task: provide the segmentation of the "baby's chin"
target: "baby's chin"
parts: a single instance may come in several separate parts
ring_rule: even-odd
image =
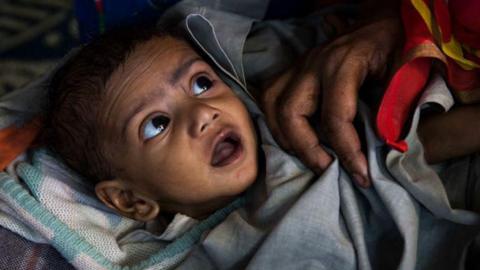
[[[214,212],[227,206],[240,196],[254,184],[257,178],[257,165],[237,171],[231,173],[232,177],[215,177],[214,182],[219,184],[217,185],[214,184],[214,188],[205,190],[203,196],[197,193],[194,200],[193,198],[184,200],[180,203],[172,203],[163,209],[172,214],[181,213],[190,217],[201,220],[206,218]]]
[[[228,180],[228,181],[232,181],[236,183],[235,184],[232,190],[232,196],[235,195],[237,196],[242,194],[244,192],[251,186],[254,184],[258,177],[258,166],[255,158],[255,162],[252,162],[252,164],[243,168],[242,169],[235,172],[235,176]]]

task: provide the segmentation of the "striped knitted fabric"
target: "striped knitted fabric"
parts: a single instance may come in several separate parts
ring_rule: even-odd
[[[86,184],[79,175],[69,169],[45,149],[36,149],[33,153],[31,162],[21,161],[16,166],[15,175],[0,172],[0,225],[32,241],[49,244],[56,248],[71,264],[80,269],[166,269],[178,263],[201,237],[203,233],[219,223],[231,212],[243,204],[242,197],[225,208],[219,210],[195,226],[181,237],[170,243],[158,240],[144,228],[144,224],[115,214],[96,199],[91,187]]]

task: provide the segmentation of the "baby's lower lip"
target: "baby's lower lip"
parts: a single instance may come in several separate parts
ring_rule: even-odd
[[[215,151],[212,158],[211,163],[212,167],[223,167],[234,163],[242,156],[244,149],[243,151],[243,146],[242,142],[239,140],[234,143],[229,143],[231,144],[218,151]]]

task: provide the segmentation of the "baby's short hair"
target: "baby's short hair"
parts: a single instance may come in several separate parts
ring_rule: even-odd
[[[43,135],[48,146],[55,152],[64,159],[67,164],[94,183],[103,180],[113,179],[115,175],[114,169],[107,159],[99,135],[99,118],[101,111],[99,107],[105,95],[105,86],[114,71],[124,63],[129,55],[138,45],[147,41],[154,37],[170,36],[179,38],[179,34],[169,30],[162,30],[151,28],[128,27],[121,29],[113,30],[99,37],[83,47],[58,70],[51,80],[49,91],[49,103],[46,116],[46,127]]]

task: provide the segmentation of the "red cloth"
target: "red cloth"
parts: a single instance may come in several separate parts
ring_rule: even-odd
[[[14,159],[32,145],[32,143],[38,135],[40,131],[42,123],[41,118],[37,117],[32,120],[24,125],[19,127],[15,125],[0,130],[0,170],[4,170]]]
[[[392,78],[380,105],[376,120],[378,134],[388,145],[400,151],[406,151],[409,146],[402,140],[404,128],[409,119],[430,75],[433,60],[439,60],[445,68],[446,81],[459,101],[465,103],[471,103],[480,101],[480,54],[478,48],[480,48],[480,1],[470,0],[450,0],[448,4],[443,0],[403,0],[401,12],[405,33],[405,43],[403,53],[403,63]]]

